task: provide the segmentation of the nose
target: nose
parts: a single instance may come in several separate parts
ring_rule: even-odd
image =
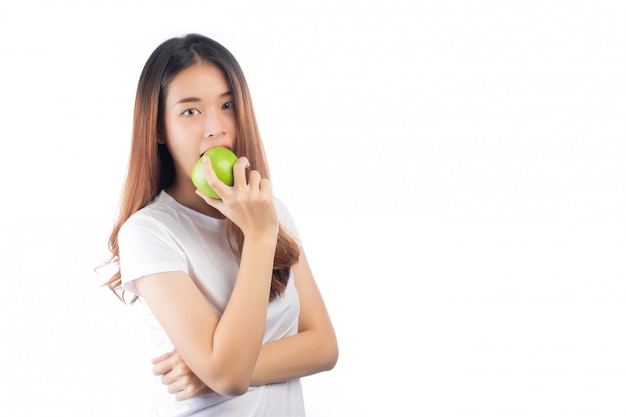
[[[204,136],[208,138],[212,138],[220,136],[225,133],[223,127],[219,111],[210,111],[205,112],[206,117],[205,120],[205,132]]]

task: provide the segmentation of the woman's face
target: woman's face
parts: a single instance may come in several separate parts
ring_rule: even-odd
[[[223,146],[232,149],[236,138],[236,120],[232,92],[221,70],[215,65],[208,63],[199,63],[182,71],[175,76],[168,85],[164,109],[164,118],[165,136],[162,140],[166,145],[174,161],[177,182],[184,181],[191,183],[190,174],[193,166],[206,150],[215,146]]]

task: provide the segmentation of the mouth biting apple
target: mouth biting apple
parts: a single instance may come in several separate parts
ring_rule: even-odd
[[[214,171],[220,181],[229,186],[234,185],[233,166],[238,158],[231,150],[223,146],[216,146],[207,150],[202,156],[207,156],[210,160]],[[202,159],[199,159],[191,170],[191,179],[196,188],[204,194],[215,199],[220,199],[219,195],[209,185],[205,176],[202,164]]]

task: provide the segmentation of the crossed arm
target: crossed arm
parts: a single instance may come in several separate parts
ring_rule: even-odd
[[[310,267],[303,251],[301,251],[300,261],[293,267],[294,278],[300,301],[299,332],[294,335],[260,346],[249,380],[249,385],[260,385],[284,381],[325,371],[332,369],[337,361],[338,349],[335,333],[321,294],[315,281]],[[214,390],[192,371],[183,358],[180,351],[171,352],[153,360],[153,372],[161,377],[162,383],[168,386],[169,393],[175,394],[178,400],[188,399]]]
[[[246,179],[247,158],[242,157],[233,165],[234,185],[229,188],[217,178],[208,159],[204,157],[203,164],[209,183],[222,199],[212,199],[195,190],[196,194],[235,223],[245,235],[236,281],[227,305],[219,318],[187,273],[183,272],[166,272],[145,276],[135,280],[135,285],[176,348],[176,353],[157,359],[154,372],[163,376],[162,380],[179,399],[186,398],[194,388],[213,391],[223,395],[241,395],[251,386],[292,379],[333,368],[338,354],[336,338],[327,312],[304,253],[293,268],[295,284],[300,298],[299,334],[262,346],[277,237],[279,227],[269,180],[262,178],[258,171],[252,170]],[[184,194],[181,184],[177,192]]]

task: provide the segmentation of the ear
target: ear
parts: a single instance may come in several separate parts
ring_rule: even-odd
[[[164,145],[166,141],[165,140],[165,135],[161,126],[158,126],[156,131],[157,141],[158,144]]]

